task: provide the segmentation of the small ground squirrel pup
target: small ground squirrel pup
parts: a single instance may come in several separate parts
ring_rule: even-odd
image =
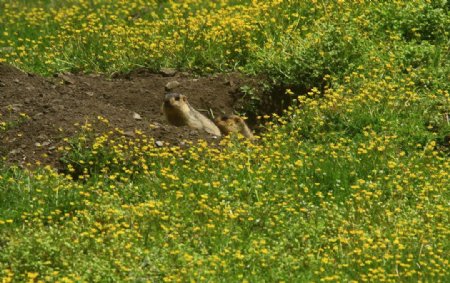
[[[210,120],[202,114],[193,108],[188,102],[186,96],[181,94],[175,93],[167,93],[162,106],[162,110],[168,122],[173,125],[178,126],[187,126],[191,128],[203,130],[209,133],[217,136],[221,136],[221,133],[217,126]]]
[[[222,133],[224,135],[228,135],[229,133],[233,133],[233,132],[242,134],[245,137],[251,140],[254,139],[253,133],[252,132],[246,124],[244,120],[240,117],[236,115],[232,115],[228,116],[225,116],[219,117],[215,119],[215,123],[218,127]]]

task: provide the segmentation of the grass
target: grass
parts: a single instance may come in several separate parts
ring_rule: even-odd
[[[269,78],[266,83],[291,95],[292,103],[282,114],[259,119],[267,130],[255,144],[235,137],[225,138],[218,149],[202,142],[187,149],[155,147],[152,139],[138,132],[135,139],[121,138],[113,132],[98,133],[88,123],[62,149],[67,168],[66,174],[58,174],[49,167],[33,171],[3,166],[0,173],[0,277],[5,281],[139,281],[301,282],[332,281],[449,282],[449,228],[450,166],[448,141],[450,126],[446,117],[450,109],[449,58],[449,4],[445,1],[373,2],[315,1],[186,1],[188,5],[172,1],[4,1],[0,2],[0,60],[43,74],[78,70],[109,73],[145,66],[157,71],[163,65],[202,73],[237,70],[250,74],[259,74]]]

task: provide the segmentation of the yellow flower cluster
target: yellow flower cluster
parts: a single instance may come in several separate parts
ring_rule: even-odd
[[[280,92],[293,102],[281,114],[264,115],[259,119],[266,129],[254,143],[234,136],[224,138],[215,146],[202,141],[187,142],[185,147],[169,146],[157,147],[153,139],[137,130],[132,139],[111,126],[105,118],[97,117],[107,131],[98,133],[89,122],[81,126],[80,136],[65,139],[67,144],[59,148],[64,166],[59,173],[49,167],[31,171],[13,167],[0,169],[0,277],[3,282],[155,281],[296,282],[340,281],[345,282],[449,282],[450,188],[449,132],[448,115],[450,104],[448,72],[441,59],[449,55],[440,51],[439,36],[447,36],[440,15],[439,1],[386,1],[378,5],[368,1],[139,1],[67,0],[63,1],[37,1],[24,8],[19,1],[0,2],[0,26],[5,27],[0,36],[0,59],[43,72],[72,69],[111,71],[125,69],[140,64],[157,68],[164,65],[192,68],[230,69],[241,66],[262,66],[288,86]],[[379,36],[381,43],[363,45],[373,36]],[[404,14],[396,19],[405,10],[417,13],[417,21]],[[0,131],[7,126],[1,121]]]
[[[370,24],[375,24],[377,13],[368,12],[379,9],[366,1],[347,1],[343,3],[316,1],[233,1],[229,0],[213,1],[198,0],[178,1],[134,0],[130,1],[80,0],[68,0],[59,2],[45,1],[31,2],[26,5],[16,1],[0,3],[0,23],[3,28],[0,34],[0,62],[9,62],[22,68],[47,74],[69,70],[100,71],[112,72],[142,66],[158,69],[164,65],[204,71],[221,70],[231,70],[249,65],[247,71],[254,71],[253,64],[264,68],[264,62],[279,56],[292,56],[292,47],[304,44],[312,47],[323,42],[325,37],[321,30],[326,24],[338,21],[351,22],[358,26],[365,38],[370,36],[366,31]],[[331,32],[350,44],[356,40],[350,32],[340,26]],[[397,1],[394,5],[398,10],[405,6]],[[315,50],[324,56],[331,50]],[[371,6],[366,11],[362,8]],[[425,2],[419,0],[409,2]]]
[[[155,68],[163,64],[182,65],[193,68],[200,60],[217,67],[222,64],[224,69],[229,69],[240,62],[245,54],[257,48],[258,39],[265,31],[265,27],[280,19],[275,18],[276,13],[285,10],[282,1],[255,1],[241,5],[230,4],[234,1],[200,1],[196,0],[184,1],[168,1],[164,5],[158,1],[97,1],[77,0],[64,5],[51,2],[31,4],[25,7],[19,2],[4,3],[0,13],[5,29],[0,36],[0,47],[4,46],[0,54],[1,59],[26,68],[39,65],[38,70],[44,72],[60,71],[67,69],[90,69],[96,71],[112,71],[142,64]],[[35,53],[42,54],[41,59],[36,58]],[[19,35],[18,30],[23,30]]]
[[[319,281],[395,282],[400,281],[444,281],[448,276],[448,260],[450,162],[434,141],[419,146],[402,133],[414,108],[428,102],[431,96],[438,105],[448,105],[450,96],[447,91],[427,92],[415,91],[414,74],[404,75],[401,84],[380,76],[378,70],[372,70],[366,77],[354,72],[347,81],[358,80],[358,84],[348,87],[338,84],[321,92],[315,88],[306,96],[302,96],[281,116],[274,115],[267,122],[268,131],[255,143],[234,137],[223,138],[219,147],[200,141],[185,148],[173,147],[157,147],[152,139],[138,131],[135,138],[123,137],[117,128],[97,135],[90,124],[83,125],[81,135],[76,139],[67,141],[72,145],[62,149],[68,166],[68,175],[60,175],[49,169],[41,173],[34,173],[30,182],[24,173],[15,172],[0,180],[0,185],[8,184],[12,200],[17,193],[31,196],[19,215],[11,214],[2,225],[6,232],[4,255],[0,256],[0,271],[3,277],[17,280],[72,281],[105,279],[178,281],[222,279],[258,281],[265,279],[270,281],[308,278]],[[31,251],[35,259],[30,267],[20,263],[30,261]],[[98,120],[108,126],[108,121],[100,116]],[[4,258],[16,258],[18,262],[11,263]]]

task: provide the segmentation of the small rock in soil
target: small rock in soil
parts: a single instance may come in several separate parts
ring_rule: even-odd
[[[44,114],[40,112],[40,113],[35,114],[32,118],[33,120],[37,120],[41,118],[42,118],[42,117]]]
[[[177,81],[176,80],[168,82],[165,86],[165,90],[168,91],[170,91],[180,86],[180,83]]]
[[[161,68],[160,71],[163,76],[167,77],[171,77],[175,75],[177,71],[175,70],[177,69],[169,68]]]
[[[14,155],[22,153],[24,151],[22,149],[18,148],[19,149],[14,149],[9,152],[10,155]]]
[[[165,144],[161,141],[155,141],[155,145],[158,147],[163,147],[164,145]]]
[[[54,105],[51,107],[54,112],[56,112],[64,110],[65,106],[64,108],[64,105]]]
[[[20,80],[18,79],[14,79],[13,82],[18,83],[20,83]]]
[[[124,134],[122,135],[129,137],[135,137],[135,135],[134,131],[126,131],[122,133]]]
[[[102,95],[104,99],[108,99],[112,97],[112,95],[111,94],[103,93]]]
[[[149,126],[150,129],[157,129],[161,127],[161,124],[157,123],[150,123]]]
[[[225,85],[229,86],[233,88],[235,87],[235,83],[230,79],[228,81],[228,78],[225,82]]]
[[[191,130],[189,133],[190,135],[194,135],[195,136],[199,134],[200,133],[196,130]]]
[[[86,92],[86,93],[88,96],[93,97],[94,96],[94,92],[90,91]]]
[[[61,74],[57,76],[59,77],[63,80],[65,84],[74,84],[76,83],[75,80],[74,80],[68,76],[63,74]]]
[[[20,110],[23,106],[23,104],[14,104],[7,106],[7,108],[15,112],[19,112]]]
[[[42,143],[42,147],[43,145],[44,147],[50,145],[51,142],[50,141],[46,141]]]
[[[48,138],[47,135],[43,134],[40,134],[37,138],[41,140],[44,140]]]
[[[136,120],[142,120],[142,118],[138,113],[134,112],[133,114],[133,118]]]

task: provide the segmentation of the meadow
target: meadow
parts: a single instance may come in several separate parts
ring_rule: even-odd
[[[123,282],[204,282],[450,282],[450,2],[437,0],[387,1],[295,1],[223,0],[219,1],[67,0],[12,1],[0,0],[0,62],[11,64],[25,71],[46,75],[67,71],[110,74],[144,67],[156,72],[163,67],[172,67],[199,75],[236,71],[263,79],[266,92],[290,98],[290,105],[279,114],[260,115],[259,120],[264,129],[254,144],[236,135],[222,139],[218,148],[202,141],[187,148],[155,146],[152,138],[138,131],[133,139],[117,135],[117,128],[99,134],[91,124],[82,125],[79,136],[67,137],[67,146],[57,149],[63,153],[68,174],[60,174],[52,167],[27,169],[0,163],[0,277],[3,282]],[[0,133],[15,124],[3,123],[0,115]],[[99,116],[99,122],[109,128],[109,121]]]

